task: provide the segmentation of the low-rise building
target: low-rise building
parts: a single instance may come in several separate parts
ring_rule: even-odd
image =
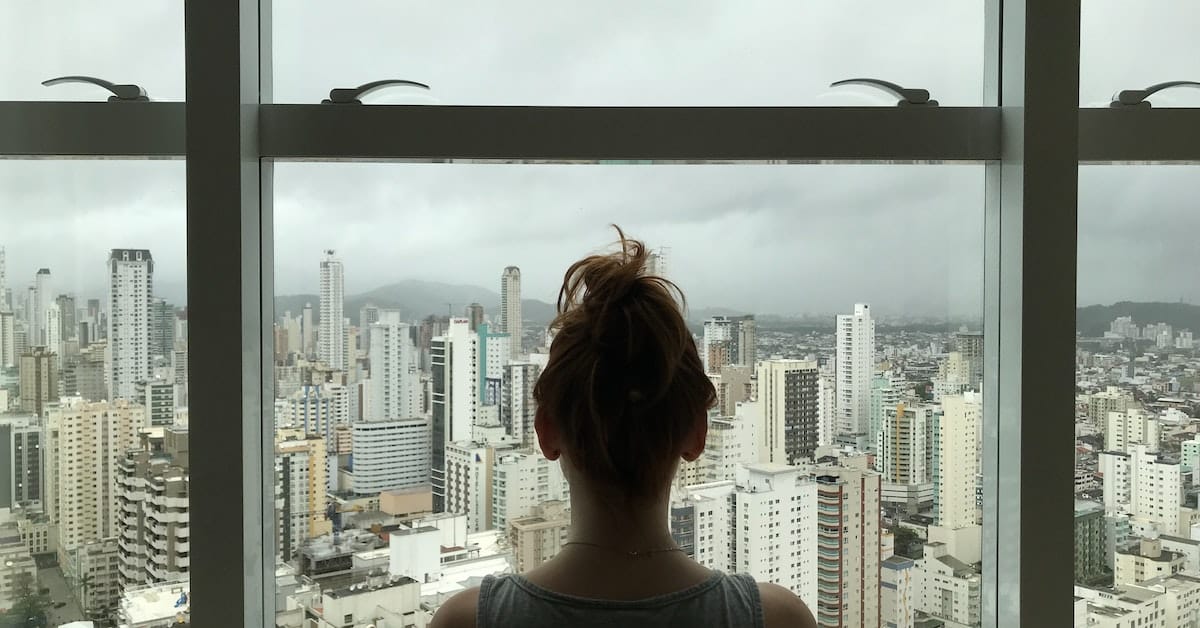
[[[557,555],[566,541],[570,523],[570,515],[569,504],[562,501],[547,501],[538,506],[534,515],[508,520],[507,539],[514,557],[516,572],[522,573],[534,568]]]

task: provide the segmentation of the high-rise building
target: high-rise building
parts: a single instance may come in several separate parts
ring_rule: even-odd
[[[151,320],[151,340],[150,345],[151,357],[168,360],[175,346],[176,318],[174,306],[163,299],[152,299],[150,312]]]
[[[645,271],[646,276],[655,276],[670,279],[669,272],[669,267],[670,247],[661,247],[648,255]]]
[[[378,313],[378,320],[370,325],[369,336],[370,382],[366,417],[371,420],[395,420],[422,417],[423,402],[417,351],[413,339],[413,328],[402,321],[398,310],[383,310]]]
[[[110,285],[108,339],[108,354],[109,387],[111,398],[134,399],[136,382],[151,379],[151,307],[153,291],[153,262],[150,250],[112,249],[108,262]]]
[[[499,327],[500,332],[509,334],[509,341],[511,345],[510,355],[515,357],[522,353],[522,330],[523,324],[521,294],[521,278],[520,269],[515,266],[508,266],[503,270],[501,285],[501,323]]]
[[[318,348],[317,355],[319,360],[323,362],[330,368],[344,371],[347,367],[346,360],[344,306],[344,272],[343,263],[334,254],[334,250],[326,250],[324,259],[320,263],[320,328],[317,336]]]
[[[818,383],[819,442],[823,446],[836,444],[837,426],[836,381],[835,374],[831,364],[827,363],[821,366]]]
[[[738,468],[736,480],[695,485],[682,490],[671,504],[671,530],[676,542],[695,560],[710,569],[751,574],[758,580],[773,582],[790,590],[811,603],[818,595],[818,573],[821,557],[816,539],[819,514],[816,495],[817,485],[793,467],[771,463],[745,465]]]
[[[981,470],[976,444],[982,426],[982,405],[979,393],[968,392],[962,395],[949,396],[942,399],[942,412],[934,414],[933,444],[934,518],[937,525],[952,529],[974,526],[978,523],[976,500],[976,478]]]
[[[476,440],[476,426],[487,424],[500,428],[504,366],[509,363],[509,335],[492,333],[487,324],[481,324],[477,330],[470,330],[468,318],[455,318],[450,321],[448,334],[432,339],[431,401],[433,428],[433,488],[435,509],[440,505],[439,498],[444,497],[445,445],[451,442]]]
[[[326,513],[327,487],[327,461],[325,440],[318,436],[306,436],[293,432],[277,433],[275,454],[277,537],[278,556],[285,561],[292,560],[308,540],[330,533],[333,526]]]
[[[468,319],[470,327],[473,330],[477,329],[479,325],[484,322],[484,307],[478,303],[471,303],[464,308],[464,317]]]
[[[984,337],[982,332],[961,331],[956,334],[955,343],[956,351],[960,354],[967,365],[968,382],[972,389],[979,391],[982,385],[984,365]]]
[[[757,341],[756,322],[753,314],[740,316],[714,316],[704,322],[704,334],[701,356],[706,373],[719,373],[721,368],[727,364],[754,367],[757,360]]]
[[[540,503],[531,515],[509,520],[506,534],[513,557],[516,573],[524,573],[555,557],[567,541],[570,523],[570,515],[569,504],[564,501],[548,501]]]
[[[119,580],[123,589],[159,583],[186,580],[190,573],[189,478],[188,432],[186,427],[167,427],[162,434],[142,432],[140,446],[126,453],[117,467],[117,489],[119,505],[118,530]]]
[[[905,557],[893,555],[882,560],[880,572],[880,593],[881,625],[890,628],[914,628],[916,614],[915,565],[913,560]]]
[[[367,303],[360,308],[358,322],[358,326],[361,335],[360,340],[361,347],[363,351],[369,353],[370,349],[370,326],[379,321],[380,317],[381,308],[373,303]]]
[[[548,460],[540,453],[529,450],[512,450],[496,454],[492,471],[492,512],[491,527],[500,530],[506,530],[510,521],[534,515],[539,504],[549,501],[564,501],[568,499],[568,486],[559,464]]]
[[[883,423],[876,439],[876,469],[881,472],[885,484],[915,485],[931,482],[931,474],[934,407],[926,405],[906,405],[902,403],[883,409]]]
[[[1138,444],[1144,445],[1147,452],[1159,452],[1161,425],[1157,418],[1143,409],[1135,407],[1131,407],[1124,411],[1109,411],[1105,422],[1104,437],[1105,449],[1111,451],[1130,452],[1133,445]]]
[[[43,496],[44,511],[58,527],[60,564],[67,562],[73,551],[87,544],[118,536],[120,515],[117,484],[117,467],[127,452],[137,445],[137,430],[146,424],[144,407],[127,400],[89,403],[74,397],[61,404],[48,407],[45,414],[42,439],[45,470]]]
[[[15,316],[13,312],[0,310],[0,367],[6,368],[10,368],[16,365],[19,354],[17,351],[15,333]]]
[[[884,425],[884,415],[886,410],[890,409],[894,410],[901,401],[901,390],[893,381],[892,377],[886,374],[882,374],[872,378],[871,393],[871,406],[868,433],[871,437],[869,441],[869,452],[878,453],[878,436]]]
[[[869,428],[871,380],[874,374],[874,362],[875,326],[868,304],[856,304],[854,314],[837,316],[836,341],[836,356],[838,424],[836,428],[840,436],[865,434]]]
[[[59,392],[59,381],[58,362],[56,354],[43,347],[34,347],[31,352],[21,355],[19,369],[19,384],[20,410],[40,417],[48,404],[57,400]]]
[[[356,422],[351,425],[352,475],[352,491],[360,495],[377,495],[383,491],[428,486],[430,479],[431,432],[429,419],[421,416]]]
[[[17,505],[42,501],[42,471],[41,422],[38,417],[30,416],[0,417],[0,508],[11,508]]]
[[[313,310],[311,303],[306,303],[302,311],[301,318],[301,354],[305,357],[310,357],[316,355],[316,346],[317,330],[314,323]]]
[[[496,457],[513,448],[509,445],[495,445],[472,441],[448,442],[445,447],[445,511],[467,515],[467,532],[472,533],[491,529],[493,520],[493,470]]]
[[[880,628],[880,475],[858,468],[822,465],[815,470],[817,487],[817,590],[815,612],[818,625],[825,626]]]
[[[155,379],[147,381],[140,381],[135,384],[135,400],[146,408],[147,426],[168,426],[174,424],[175,414],[175,386],[172,380]]]
[[[1074,571],[1076,584],[1097,584],[1104,576],[1107,568],[1106,559],[1105,534],[1106,525],[1103,504],[1077,499],[1074,503]]]
[[[819,374],[816,361],[772,359],[759,362],[757,370],[758,399],[762,412],[762,422],[758,433],[759,461],[794,465],[811,458],[818,445],[819,431]]]
[[[703,483],[736,480],[736,471],[739,466],[758,462],[758,452],[754,437],[755,424],[761,411],[758,402],[744,402],[739,404],[732,416],[713,417],[708,420],[708,432],[703,456],[699,459],[702,463]]]
[[[535,446],[536,436],[534,429],[536,406],[533,396],[533,389],[541,371],[540,365],[530,362],[511,362],[503,367],[503,374],[501,408],[501,422],[508,434],[523,447],[531,448]]]
[[[717,395],[716,413],[721,416],[730,416],[734,414],[738,403],[751,399],[753,395],[755,371],[755,367],[730,364],[726,364],[717,371],[708,375],[715,388]]]
[[[49,305],[54,299],[51,270],[47,268],[42,268],[37,271],[31,293],[32,303],[26,307],[31,307],[29,323],[29,346],[48,346],[46,335],[46,311]]]
[[[1158,534],[1190,537],[1190,521],[1181,518],[1181,507],[1184,503],[1184,491],[1181,464],[1161,457],[1148,449],[1145,445],[1135,444],[1128,453],[1114,452],[1101,452],[1098,457],[1099,470],[1103,477],[1103,491],[1105,510],[1110,513],[1123,512],[1130,514],[1136,524],[1143,528],[1152,530]]]
[[[1088,418],[1091,424],[1099,430],[1105,430],[1108,423],[1109,412],[1123,412],[1136,405],[1132,394],[1114,386],[1108,386],[1105,390],[1093,394],[1088,397]]]
[[[78,340],[79,321],[75,297],[65,294],[56,296],[55,302],[58,307],[60,324],[59,331],[59,336],[61,341]]]

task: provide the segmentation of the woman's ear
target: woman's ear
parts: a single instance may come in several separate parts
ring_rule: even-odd
[[[549,419],[544,409],[540,406],[536,409],[535,416],[535,429],[542,454],[547,460],[553,461],[558,459],[561,454],[560,438],[557,429]]]

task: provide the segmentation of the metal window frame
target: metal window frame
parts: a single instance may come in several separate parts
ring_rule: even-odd
[[[985,571],[982,614],[985,626],[1061,626],[1070,621],[1072,512],[1066,495],[1074,476],[1055,440],[1070,437],[1068,428],[1034,420],[1046,411],[1069,412],[1073,394],[1075,260],[1078,163],[1147,162],[1200,164],[1200,109],[1078,109],[1079,0],[1051,4],[1032,0],[986,0],[985,106],[960,108],[548,107],[358,106],[270,104],[270,0],[208,0],[185,4],[188,103],[0,102],[0,158],[187,158],[189,306],[192,310],[190,359],[193,415],[207,427],[193,434],[193,542],[193,622],[198,625],[263,626],[274,623],[274,548],[271,324],[273,317],[272,164],[274,160],[577,160],[636,159],[702,161],[986,163],[985,206],[985,444]]]

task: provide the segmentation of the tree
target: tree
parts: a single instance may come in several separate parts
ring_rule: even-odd
[[[43,593],[37,588],[32,575],[26,572],[18,573],[14,581],[14,596],[16,601],[13,607],[3,618],[5,627],[22,628],[44,628],[47,624],[46,612],[51,606],[51,601],[48,595]]]

